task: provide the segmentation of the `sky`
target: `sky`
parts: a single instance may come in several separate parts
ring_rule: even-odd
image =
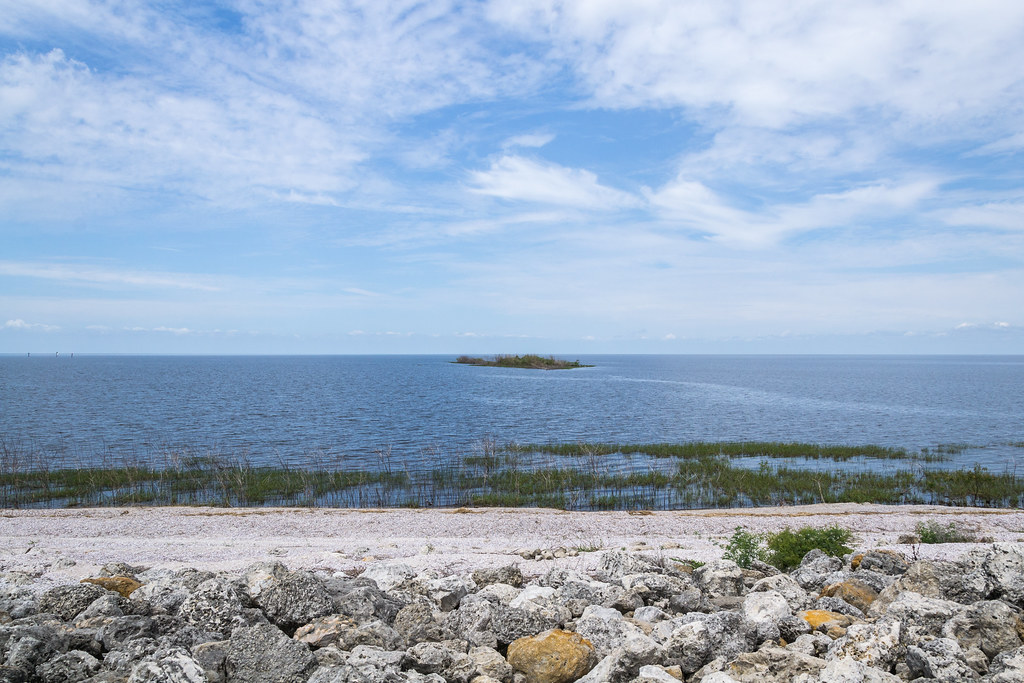
[[[262,1],[0,0],[0,353],[1024,353],[1024,4],[1018,0],[859,0],[852,2],[777,0]]]

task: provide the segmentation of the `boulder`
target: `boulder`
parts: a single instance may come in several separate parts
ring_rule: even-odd
[[[742,569],[734,562],[727,560],[714,560],[696,569],[693,573],[693,577],[696,584],[704,594],[711,598],[727,596],[739,596],[746,592],[746,588]]]
[[[476,585],[480,588],[493,584],[498,583],[509,585],[515,587],[521,587],[523,583],[523,576],[521,571],[518,566],[512,565],[498,568],[484,568],[475,570],[472,574],[472,578]]]
[[[509,644],[521,638],[534,635],[542,632],[561,628],[571,617],[571,613],[567,608],[560,606],[543,607],[533,604],[529,604],[522,607],[507,607],[497,606],[494,611],[491,623],[491,631],[495,634],[498,644]]]
[[[100,586],[101,588],[118,593],[123,597],[127,598],[142,585],[138,580],[128,576],[112,576],[110,577],[99,577],[82,579],[81,583],[89,583]]]
[[[265,624],[248,627],[234,629],[228,642],[225,658],[225,673],[228,681],[236,680],[248,683],[305,683],[318,664],[306,645],[289,638],[276,626]]]
[[[209,631],[226,635],[235,627],[246,624],[242,614],[243,606],[240,598],[233,585],[223,579],[211,578],[198,585],[195,589],[180,605],[179,614],[188,623]]]
[[[843,564],[841,559],[829,556],[819,549],[814,549],[806,554],[797,568],[790,574],[805,590],[819,592],[826,583],[830,575],[840,570]]]
[[[381,591],[388,592],[401,586],[416,576],[415,570],[406,564],[377,562],[369,565],[359,578],[372,580]]]
[[[650,640],[639,627],[625,620],[620,612],[614,609],[593,605],[586,608],[581,617],[575,622],[574,631],[590,642],[599,658],[611,654],[613,650],[623,645],[628,638],[640,638],[644,640]]]
[[[801,585],[791,576],[787,574],[777,574],[758,580],[750,589],[751,593],[773,591],[783,596],[787,600],[791,613],[806,609],[812,604],[813,599]]]
[[[824,586],[819,597],[836,597],[855,607],[863,615],[878,596],[878,592],[868,584],[858,579],[851,579]]]
[[[940,683],[957,683],[977,678],[977,673],[970,668],[957,641],[949,638],[939,638],[934,640],[924,641],[919,645],[912,645],[907,648],[906,661],[911,676],[934,679]]]
[[[886,670],[891,667],[901,654],[901,638],[902,624],[897,621],[883,620],[872,624],[852,624],[846,630],[846,634],[835,640],[829,648],[825,658],[829,660],[851,658],[863,662],[869,666]]]
[[[892,576],[901,575],[907,571],[909,564],[901,553],[889,550],[875,550],[855,555],[851,560],[851,568],[856,571],[869,570]]]
[[[514,676],[514,670],[500,653],[493,648],[485,646],[478,646],[470,649],[469,654],[479,672],[483,675],[504,683],[511,683]]]
[[[514,669],[523,673],[531,683],[568,683],[580,678],[590,670],[594,662],[594,647],[579,634],[558,629],[552,629],[539,634],[518,639],[509,645],[507,660]]]
[[[965,650],[972,647],[979,647],[990,660],[999,653],[1015,649],[1021,646],[1024,633],[1024,624],[1014,611],[1002,601],[979,601],[959,612],[942,625],[941,632],[944,637],[954,639]]]
[[[80,650],[73,650],[60,654],[41,664],[37,668],[37,676],[46,683],[74,683],[85,680],[96,673],[100,669],[101,663],[95,656]]]
[[[424,642],[411,647],[406,653],[405,666],[423,674],[438,674],[450,683],[467,683],[475,675],[476,667],[474,660],[467,654],[454,651],[438,643]]]
[[[187,652],[180,648],[172,648],[158,652],[151,659],[140,662],[133,668],[127,683],[208,683],[208,679],[204,670],[198,662]]]
[[[40,612],[54,614],[64,621],[71,621],[97,599],[109,594],[107,590],[99,586],[86,583],[84,584],[58,586],[44,592],[39,599],[38,608]]]
[[[287,632],[293,631],[299,626],[309,623],[315,619],[335,613],[334,599],[323,583],[310,573],[302,571],[292,571],[281,574],[274,574],[259,583],[255,590],[250,587],[250,596],[253,601],[266,615],[267,619]]]
[[[789,682],[814,676],[825,667],[826,662],[816,657],[779,647],[769,646],[753,652],[741,653],[731,661],[725,670],[727,674],[740,683],[748,683]]]

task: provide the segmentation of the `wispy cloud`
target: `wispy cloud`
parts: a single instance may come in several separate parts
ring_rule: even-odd
[[[66,282],[88,283],[99,285],[127,285],[135,287],[188,289],[211,292],[219,291],[221,287],[213,284],[210,277],[167,273],[153,273],[56,263],[45,263],[0,261],[0,276],[38,278]]]
[[[3,327],[4,329],[27,330],[47,332],[51,332],[60,330],[59,326],[40,323],[29,323],[21,319],[12,319],[6,321]]]

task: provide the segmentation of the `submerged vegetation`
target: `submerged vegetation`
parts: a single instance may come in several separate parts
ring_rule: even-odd
[[[497,355],[490,359],[479,357],[459,356],[454,363],[481,366],[530,369],[542,369],[547,370],[592,367],[582,364],[578,361],[569,361],[555,358],[551,356],[546,357],[533,354],[525,355]]]
[[[487,441],[478,452],[457,456],[437,455],[435,465],[407,470],[392,464],[388,450],[380,451],[376,466],[345,467],[345,459],[312,457],[304,466],[252,464],[244,457],[171,450],[139,459],[130,454],[100,459],[102,466],[60,466],[60,457],[14,447],[0,436],[0,508],[145,505],[300,506],[344,507],[441,506],[538,506],[577,510],[634,510],[730,507],[850,502],[909,503],[1012,507],[1024,507],[1024,478],[1013,472],[993,472],[979,466],[969,469],[925,469],[912,453],[878,446],[835,446],[766,442],[702,442],[683,444],[639,444],[497,445]],[[886,465],[868,466],[847,461],[860,457],[883,459]],[[799,466],[820,458],[838,461],[826,467]],[[913,469],[901,469],[900,459],[913,465]],[[932,460],[934,451],[921,459]]]

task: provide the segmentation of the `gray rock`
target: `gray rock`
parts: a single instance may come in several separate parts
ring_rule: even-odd
[[[226,677],[225,664],[229,644],[228,640],[201,643],[192,648],[192,656],[204,671],[210,683],[223,683]]]
[[[479,588],[496,583],[500,583],[510,585],[514,587],[521,587],[523,582],[523,576],[521,571],[518,566],[510,565],[506,567],[478,569],[472,573],[473,580]]]
[[[100,597],[110,594],[110,592],[94,584],[85,583],[59,586],[46,591],[40,596],[38,610],[42,612],[55,614],[64,621],[71,621]]]
[[[536,605],[520,607],[510,607],[496,606],[491,623],[491,630],[495,635],[499,644],[506,646],[519,638],[535,635],[548,630],[562,627],[571,617],[571,613],[567,608],[558,606],[550,607],[543,607]]]
[[[306,645],[290,639],[272,624],[238,628],[233,631],[229,640],[225,660],[225,673],[228,681],[236,680],[248,683],[305,683],[317,665],[316,660]]]
[[[152,659],[138,663],[133,669],[127,683],[208,683],[208,679],[204,670],[198,662],[187,652],[180,648],[171,648],[157,652]]]
[[[372,581],[361,579],[355,580],[332,578],[323,583],[333,598],[335,612],[351,617],[359,621],[379,619],[391,623],[404,604],[392,599],[379,589]]]
[[[786,600],[792,613],[807,609],[812,604],[813,599],[801,585],[791,576],[787,574],[777,574],[758,580],[750,589],[750,593],[773,591],[783,596]]]
[[[829,611],[854,617],[862,620],[865,616],[864,612],[842,599],[837,597],[820,597],[814,604],[812,609]]]
[[[704,594],[712,598],[726,596],[740,596],[746,592],[743,573],[740,567],[734,562],[727,560],[714,560],[696,569],[693,574],[694,581]]]
[[[95,674],[100,669],[101,661],[89,653],[78,650],[72,650],[65,653],[60,654],[37,667],[37,674],[44,683],[77,683]]]
[[[438,674],[451,683],[466,683],[475,675],[476,667],[474,661],[469,655],[454,651],[438,643],[427,643],[418,644],[410,648],[406,654],[405,666],[424,674]]]
[[[233,585],[223,579],[211,578],[202,583],[180,604],[179,613],[184,620],[193,625],[212,632],[227,634],[235,627],[243,624],[242,610],[243,606],[240,598]]]
[[[495,607],[490,601],[478,595],[470,595],[463,598],[457,610],[447,614],[443,623],[444,629],[448,634],[462,638],[474,645],[496,647],[497,643],[496,637],[490,629]]]
[[[1021,632],[1022,625],[1018,617],[1010,607],[1001,601],[979,601],[961,611],[946,622],[942,627],[942,636],[955,639],[963,649],[979,647],[989,659],[1002,652],[1012,650],[1022,645]]]
[[[623,646],[627,639],[641,639],[646,641],[650,640],[639,627],[625,620],[617,610],[596,606],[591,606],[586,609],[581,617],[576,621],[574,631],[590,641],[598,657],[603,657],[611,653],[616,649]],[[651,640],[651,648],[656,645]]]
[[[39,611],[39,604],[35,593],[27,587],[11,586],[0,586],[0,615],[6,614],[13,620],[21,619]]]
[[[255,595],[250,594],[253,601],[264,613],[271,622],[288,632],[317,618],[335,613],[334,598],[321,581],[309,572],[294,571],[274,576],[261,584]]]
[[[891,576],[899,576],[907,571],[909,564],[903,555],[894,551],[884,550],[874,550],[863,554],[855,571],[860,572],[868,570]]]
[[[180,606],[189,595],[190,591],[179,579],[172,577],[158,579],[144,584],[132,592],[129,599],[133,602],[145,601],[151,605],[153,612],[167,614],[176,614]]]
[[[105,624],[97,630],[96,639],[100,641],[106,650],[121,650],[125,644],[133,640],[142,639],[153,639],[158,635],[154,621],[151,617],[136,615],[110,617]]]
[[[872,624],[853,624],[847,628],[846,634],[834,641],[826,654],[826,659],[831,660],[847,657],[861,661],[870,666],[885,670],[892,666],[901,652],[901,643],[902,624],[897,621],[883,620]]]
[[[740,683],[787,683],[800,680],[813,680],[826,665],[825,660],[781,647],[769,646],[753,652],[739,653],[728,665],[728,675]]]
[[[431,605],[424,603],[413,603],[402,608],[396,616],[394,623],[394,630],[404,638],[409,645],[421,642],[439,642],[445,639],[446,635],[442,626],[439,621],[440,615]]]
[[[989,670],[990,678],[986,679],[988,683],[1018,683],[1024,680],[1024,646],[1011,651],[1001,653],[992,660]]]
[[[907,630],[908,638],[913,641],[923,636],[938,636],[944,626],[953,616],[965,607],[952,601],[926,597],[912,591],[903,591],[880,612],[876,609],[877,599],[869,611],[869,616],[876,618],[882,615],[886,618],[902,622]]]
[[[664,573],[664,569],[648,558],[642,555],[620,551],[611,551],[602,553],[597,572],[611,580],[620,579],[625,576],[632,574],[657,573]]]
[[[896,675],[869,666],[863,662],[848,657],[829,661],[819,672],[816,681],[823,683],[901,683],[901,679]]]
[[[493,648],[484,646],[479,646],[471,649],[468,654],[473,661],[477,671],[484,676],[488,676],[502,683],[511,683],[515,672],[502,655]]]
[[[940,638],[923,642],[919,645],[912,645],[907,648],[906,660],[911,676],[922,676],[943,683],[956,683],[977,678],[977,674],[967,663],[960,645],[955,640],[948,638]]]
[[[1001,599],[1019,607],[1024,607],[1024,551],[1019,543],[997,543],[987,550],[982,561],[982,566],[990,582],[992,589],[988,597]]]
[[[797,568],[790,575],[807,591],[820,592],[824,585],[840,581],[843,577],[830,576],[842,569],[843,564],[841,559],[829,556],[820,550],[814,549],[806,554]]]
[[[360,578],[372,580],[381,591],[388,592],[401,586],[416,576],[416,572],[409,565],[398,563],[389,563],[377,562],[369,565]]]

